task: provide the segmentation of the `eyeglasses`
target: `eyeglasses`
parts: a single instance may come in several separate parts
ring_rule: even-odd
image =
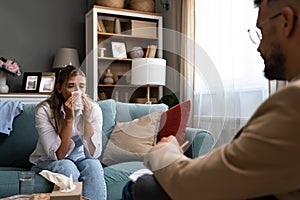
[[[281,11],[280,13],[278,13],[270,17],[265,20],[264,20],[257,25],[257,26],[250,29],[248,29],[249,36],[251,40],[255,45],[259,45],[262,39],[262,35],[261,30],[257,27],[261,27],[264,24],[276,18],[281,15],[282,15]],[[294,15],[294,19],[297,20],[298,18],[298,16],[296,15]]]
[[[261,22],[255,27],[248,29],[249,36],[252,42],[256,45],[257,45],[261,42],[262,38],[262,34],[260,29],[257,27],[261,27],[264,24],[276,18],[281,15],[282,15],[281,11],[280,13],[278,13],[270,17],[265,20],[264,20]]]

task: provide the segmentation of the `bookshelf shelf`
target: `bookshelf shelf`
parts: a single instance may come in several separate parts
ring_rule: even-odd
[[[147,37],[137,36],[125,34],[120,34],[110,33],[102,32],[98,32],[99,37],[100,36],[110,38],[108,37],[122,38],[137,39],[142,39],[151,40],[149,41],[154,40],[154,41],[157,40],[159,39],[156,37]]]

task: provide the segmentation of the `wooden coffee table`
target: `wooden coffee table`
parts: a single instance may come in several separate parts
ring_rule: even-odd
[[[33,200],[50,200],[50,193],[41,193],[39,194],[33,194]],[[27,200],[28,198],[27,199],[25,194],[24,196],[23,194],[24,198],[22,198],[22,195],[16,195],[9,197],[5,198],[1,198],[0,200],[11,200],[15,199],[22,200]]]
[[[33,200],[50,200],[50,193],[40,193],[38,194],[33,194]],[[16,195],[9,197],[5,198],[1,198],[0,200],[10,200],[14,199],[21,200],[26,200],[29,198],[23,198],[19,197],[19,198],[17,197],[21,195]],[[82,197],[82,200],[89,200],[88,198],[84,197]]]

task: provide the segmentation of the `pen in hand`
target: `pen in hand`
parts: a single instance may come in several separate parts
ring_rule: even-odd
[[[183,143],[180,147],[182,149],[189,143],[188,139],[187,141]]]

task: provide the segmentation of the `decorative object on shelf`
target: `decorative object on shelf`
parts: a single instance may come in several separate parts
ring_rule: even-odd
[[[101,47],[101,48],[98,49],[98,53],[99,57],[105,57],[104,51],[105,53],[106,48]]]
[[[121,26],[119,18],[115,18],[114,25],[114,33],[119,34],[121,33]]]
[[[39,88],[41,80],[42,73],[40,72],[24,72],[22,88],[23,93],[24,92],[35,93],[39,92]]]
[[[111,42],[112,48],[113,57],[116,58],[127,58],[127,52],[125,42]]]
[[[98,21],[97,27],[99,32],[106,32],[106,29],[101,18],[99,16]]]
[[[53,64],[53,68],[63,68],[67,66],[68,65],[72,65],[76,67],[80,67],[78,55],[77,49],[71,48],[60,48],[58,49],[57,49]]]
[[[7,84],[6,85],[7,75],[4,71],[0,71],[0,93],[7,93],[9,92],[9,88]]]
[[[96,0],[96,2],[98,5],[110,7],[119,8],[124,8],[124,4],[125,0]]]
[[[147,100],[146,104],[150,104],[152,103],[150,99],[150,85],[165,85],[166,77],[166,61],[165,59],[157,58],[136,58],[132,60],[131,82],[131,83],[135,85],[146,85],[147,87]]]
[[[113,77],[112,79],[113,75],[114,74],[112,74],[110,69],[107,69],[107,71],[105,75],[103,76],[105,76],[104,81],[103,79],[104,84],[113,84],[114,82]]]
[[[141,37],[157,38],[157,22],[147,21],[137,20],[133,20],[132,18],[131,23],[131,32],[132,36]]]
[[[155,8],[155,4],[154,0],[130,0],[129,4],[129,8],[135,10],[143,11],[148,12],[154,12]]]
[[[19,76],[21,75],[21,71],[19,66],[14,60],[10,60],[3,57],[1,57],[0,60],[0,93],[8,93],[9,91],[9,87],[6,83],[7,79],[7,74],[11,74],[13,76]]]
[[[39,90],[40,93],[49,93],[53,91],[55,83],[55,73],[49,72],[43,72],[42,74]]]
[[[129,3],[129,8],[133,10],[136,10],[148,12],[154,12],[155,7],[155,3],[154,0],[130,0]]]
[[[145,57],[146,58],[154,58],[156,54],[157,49],[157,45],[148,45],[146,50]]]
[[[133,47],[129,52],[129,54],[131,58],[142,58],[144,56],[144,52],[142,48],[143,47],[137,46]]]
[[[103,100],[108,99],[107,95],[104,91],[100,91],[98,96],[98,100]]]

